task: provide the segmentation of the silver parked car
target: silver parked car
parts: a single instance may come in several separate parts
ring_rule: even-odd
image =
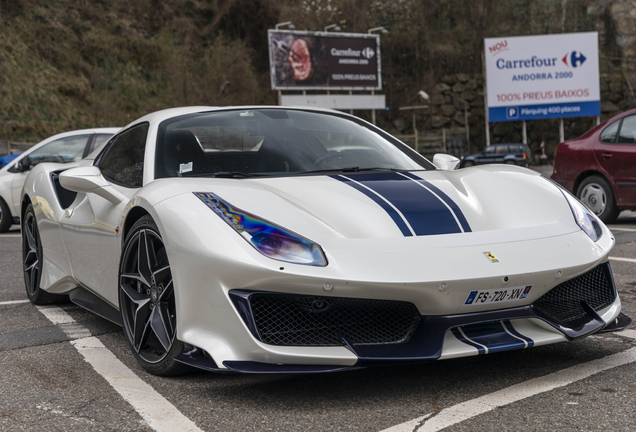
[[[0,170],[0,233],[5,232],[15,223],[19,223],[19,208],[20,194],[27,175],[32,168],[42,162],[68,163],[80,160],[107,142],[121,128],[94,128],[67,132],[54,135],[35,145],[10,162]]]

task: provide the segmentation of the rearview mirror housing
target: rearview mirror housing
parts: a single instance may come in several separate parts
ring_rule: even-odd
[[[434,155],[433,160],[434,165],[441,170],[455,170],[461,161],[453,155],[439,153]]]
[[[30,161],[29,156],[25,156],[24,158],[20,159],[16,165],[16,168],[18,172],[25,172],[30,170]]]

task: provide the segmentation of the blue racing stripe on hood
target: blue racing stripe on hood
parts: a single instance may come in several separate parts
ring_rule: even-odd
[[[465,218],[455,203],[438,189],[427,182],[423,183],[419,177],[412,178],[401,173],[393,173],[371,173],[331,176],[333,178],[343,182],[355,188],[371,198],[383,208],[391,216],[405,236],[413,234],[419,236],[459,233],[471,231]]]
[[[400,174],[410,178],[424,185],[430,189],[440,197],[452,210],[455,214],[463,228],[464,232],[471,232],[471,229],[465,217],[462,212],[454,201],[443,192],[431,183],[419,177],[412,173],[406,172]]]
[[[393,220],[401,231],[404,236],[412,236],[413,234],[405,221],[395,208],[393,208],[390,204],[371,189],[351,179],[344,176],[329,176],[348,185],[361,192],[374,201],[387,212],[387,213]]]

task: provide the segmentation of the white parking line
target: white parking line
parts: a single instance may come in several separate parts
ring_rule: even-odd
[[[492,410],[532,396],[559,388],[589,377],[600,372],[631,363],[636,362],[636,347],[625,351],[575,366],[550,374],[514,385],[498,391],[445,409],[436,414],[430,413],[424,416],[384,430],[383,432],[405,432],[409,431],[426,432],[437,431]],[[636,330],[625,330],[615,334],[636,339]]]
[[[182,431],[187,432],[203,432],[196,425],[149,385],[138,377],[101,343],[97,337],[82,337],[70,342],[85,359],[144,419],[155,431],[162,432]],[[66,312],[58,307],[52,306],[39,306],[38,309],[54,324],[58,325],[73,339],[82,334],[82,330],[88,333],[88,330],[79,324]]]
[[[13,301],[8,301],[0,302],[0,306],[4,305],[19,304],[25,303],[29,303],[29,300],[15,300]]]
[[[617,261],[629,262],[636,263],[636,259],[619,257],[611,257],[610,255],[609,259]]]
[[[625,228],[609,226],[608,228],[612,231],[623,231],[632,232],[636,232],[636,229]]]
[[[16,238],[21,237],[21,234],[2,234],[1,236],[0,234],[0,238],[12,237]]]

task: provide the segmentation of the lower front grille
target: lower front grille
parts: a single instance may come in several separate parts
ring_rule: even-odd
[[[553,318],[562,323],[567,323],[584,317],[586,313],[581,304],[583,301],[597,311],[611,305],[616,300],[616,294],[611,276],[609,263],[604,263],[585,273],[575,278],[560,284],[541,297],[534,303],[534,307],[543,314]]]
[[[282,346],[342,346],[341,334],[353,345],[367,345],[398,344],[408,341],[419,323],[420,315],[414,304],[401,301],[343,298],[267,293],[256,293],[249,296],[251,309],[258,334],[264,343]]]

